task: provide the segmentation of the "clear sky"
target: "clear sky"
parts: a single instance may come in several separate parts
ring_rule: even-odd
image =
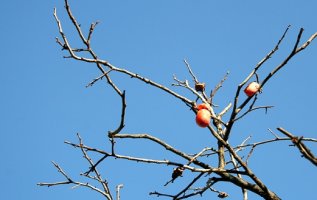
[[[77,175],[88,168],[79,151],[64,144],[64,140],[77,142],[76,133],[80,133],[84,141],[88,145],[109,150],[110,145],[106,136],[107,131],[116,128],[120,115],[120,100],[103,80],[88,88],[84,88],[88,83],[100,75],[95,66],[63,58],[66,54],[55,42],[55,37],[59,35],[53,16],[53,8],[55,7],[72,44],[79,44],[74,29],[67,17],[61,0],[44,1],[36,0],[22,1],[2,1],[0,17],[1,30],[0,105],[0,148],[2,155],[0,169],[0,199],[16,200],[25,199],[39,200],[68,199],[102,199],[98,194],[83,188],[71,189],[69,185],[50,188],[37,186],[36,183],[64,180],[50,162],[55,161],[76,180],[85,180]],[[191,79],[182,60],[187,59],[199,79],[207,83],[207,91],[213,88],[229,70],[230,76],[214,100],[219,106],[219,110],[233,100],[236,87],[252,69],[274,46],[288,25],[292,25],[278,52],[266,64],[260,72],[260,79],[282,61],[290,51],[300,28],[304,28],[303,41],[317,31],[316,12],[317,2],[313,0],[263,1],[210,1],[170,0],[150,1],[142,0],[126,1],[70,0],[72,11],[83,28],[87,31],[91,22],[100,21],[93,35],[92,46],[102,59],[106,59],[116,66],[128,69],[170,87],[173,82],[173,73],[180,79]],[[239,122],[234,128],[230,144],[239,144],[252,134],[252,142],[273,138],[268,130],[281,126],[295,134],[317,139],[316,115],[317,87],[317,40],[295,57],[267,84],[259,98],[258,105],[275,105],[266,115],[263,111],[254,112]],[[217,147],[207,130],[197,127],[194,121],[194,116],[183,103],[164,93],[128,77],[114,74],[114,79],[120,88],[127,91],[127,122],[123,133],[149,133],[188,153],[196,153],[205,147]],[[250,161],[253,171],[279,196],[286,200],[311,199],[315,196],[317,175],[316,167],[301,157],[297,149],[289,146],[290,142],[281,142],[257,148]],[[114,194],[116,185],[124,184],[121,194],[121,199],[157,199],[147,194],[152,191],[175,192],[192,178],[189,172],[185,172],[183,177],[168,187],[162,187],[170,178],[172,167],[139,164],[110,159],[102,165],[101,172],[108,180]],[[145,142],[125,141],[118,143],[118,153],[160,159],[181,160],[167,153],[163,149]],[[215,189],[229,192],[228,200],[241,198],[240,191],[227,184],[215,185]],[[171,88],[193,100],[192,95],[181,88]],[[213,192],[203,197],[197,197],[192,199],[217,198]],[[309,144],[312,150],[317,154],[317,144]],[[250,199],[261,199],[250,193]]]

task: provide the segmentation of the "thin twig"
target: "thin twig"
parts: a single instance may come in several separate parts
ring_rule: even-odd
[[[235,121],[239,120],[245,116],[249,113],[253,111],[261,109],[265,109],[266,112],[268,109],[275,107],[273,106],[256,106],[258,107],[253,107],[249,109],[240,116],[236,118],[235,118],[234,122]]]
[[[104,74],[103,74],[100,76],[94,79],[93,78],[93,82],[92,80],[88,85],[87,83],[86,88],[92,86],[98,81],[102,79],[108,74],[112,71],[111,69],[109,70]]]
[[[184,59],[184,63],[185,63],[188,70],[193,79],[193,80],[195,83],[199,83],[198,79],[197,78],[194,74],[189,64],[186,59]]]
[[[95,165],[92,160],[88,155],[84,148],[83,147],[84,145],[82,139],[79,134],[78,132],[77,135],[77,136],[79,140],[79,146],[84,157],[88,162],[89,163],[92,170],[95,174],[96,176],[95,180],[97,180],[102,186],[105,193],[112,199],[112,198],[107,182],[102,179],[101,175],[95,166]],[[88,177],[88,174],[87,175]]]
[[[45,182],[36,184],[40,186],[48,186],[48,187],[60,185],[70,184],[74,184],[76,186],[81,186],[89,188],[101,194],[107,198],[108,200],[112,200],[111,196],[107,193],[92,185],[88,183],[84,183],[76,181],[73,181],[63,170],[57,163],[53,162],[52,162],[54,166],[58,169],[58,172],[62,174],[67,180],[67,181],[60,182],[44,183]]]
[[[210,95],[211,101],[219,89],[223,86],[223,84],[226,80],[227,79],[230,72],[228,70],[222,80],[218,83],[212,91]]]
[[[87,42],[89,46],[90,44],[90,42],[92,34],[95,28],[99,23],[99,21],[96,22],[91,24],[89,31],[88,37],[87,38]]]
[[[116,192],[117,196],[116,194],[117,198],[115,199],[120,200],[120,189],[123,188],[123,184],[120,184],[116,186]]]

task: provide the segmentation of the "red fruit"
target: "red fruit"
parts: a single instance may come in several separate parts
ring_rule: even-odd
[[[204,104],[200,104],[196,106],[196,108],[198,111],[204,109],[209,110],[210,106],[208,104],[202,103]]]
[[[208,126],[210,122],[211,118],[211,116],[210,112],[206,109],[202,109],[198,111],[196,117],[196,122],[198,126],[203,127],[203,128]]]
[[[250,97],[252,96],[258,92],[260,88],[260,85],[256,82],[251,82],[245,89],[244,91],[246,95]]]

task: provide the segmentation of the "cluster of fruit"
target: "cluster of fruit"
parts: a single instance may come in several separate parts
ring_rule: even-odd
[[[204,104],[200,104],[195,108],[197,109],[196,120],[197,125],[204,128],[205,127],[209,126],[211,118],[210,108],[209,104],[202,103]],[[254,95],[259,91],[260,87],[260,85],[256,82],[251,82],[245,89],[244,91],[245,93],[248,97],[252,97]]]

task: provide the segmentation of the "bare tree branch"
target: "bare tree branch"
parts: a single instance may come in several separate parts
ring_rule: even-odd
[[[67,9],[69,16],[75,27],[83,42],[83,43],[87,45],[88,50],[93,57],[93,59],[78,56],[73,52],[70,44],[68,41],[66,36],[63,31],[61,23],[57,15],[56,10],[55,8],[54,11],[54,16],[58,26],[60,34],[62,37],[65,44],[64,44],[67,48],[68,51],[73,59],[90,63],[95,63],[98,67],[102,74],[106,74],[107,73],[102,67],[102,65],[107,67],[111,70],[130,76],[131,78],[135,78],[147,84],[149,84],[164,91],[181,100],[186,104],[191,106],[190,107],[194,106],[194,102],[186,98],[171,90],[166,87],[151,80],[147,78],[143,77],[138,74],[129,71],[125,69],[118,68],[108,62],[107,61],[98,59],[96,55],[92,50],[90,46],[88,45],[79,25],[72,14],[68,4],[68,0],[65,0],[66,5],[68,6]],[[107,74],[106,77],[108,77]]]
[[[248,103],[253,97],[249,97],[243,102],[238,106],[238,102],[240,91],[241,89],[244,85],[257,71],[262,65],[278,48],[281,42],[284,38],[289,28],[288,26],[286,30],[279,41],[273,50],[259,63],[245,80],[238,86],[236,94],[232,113],[230,119],[228,123],[228,127],[226,131],[225,140],[227,140],[230,134],[231,129],[234,123],[235,119],[238,114]],[[298,53],[301,51],[297,51],[298,45],[300,41],[304,29],[300,29],[295,43],[293,49],[287,57],[283,60],[281,64],[280,64],[268,74],[260,84],[260,89],[265,85],[267,81],[268,81],[281,69],[287,64],[290,59]],[[309,43],[310,44],[311,41],[316,38],[315,33],[304,45],[305,49]]]
[[[191,86],[187,80],[181,81],[174,76],[175,83],[172,85],[183,87],[193,93],[196,100],[192,100],[148,78],[123,68],[116,67],[109,62],[99,58],[90,45],[92,35],[98,22],[91,23],[86,37],[71,10],[68,1],[69,0],[65,0],[65,6],[68,16],[78,35],[84,47],[76,48],[72,47],[63,31],[61,23],[54,8],[54,15],[61,39],[56,38],[56,41],[61,48],[70,54],[64,57],[84,62],[95,64],[101,73],[98,77],[92,80],[87,86],[88,87],[105,78],[106,82],[121,99],[121,115],[117,128],[108,132],[111,150],[108,152],[101,148],[90,147],[84,144],[78,133],[79,144],[65,141],[65,143],[79,149],[89,164],[89,169],[81,175],[91,181],[95,181],[102,186],[102,190],[89,184],[72,180],[55,162],[54,165],[66,180],[61,182],[49,183],[40,183],[37,185],[46,186],[53,186],[58,185],[71,184],[75,187],[81,186],[89,188],[100,193],[109,200],[113,200],[107,181],[103,179],[97,168],[103,161],[109,157],[147,164],[147,163],[171,166],[175,166],[170,183],[176,178],[181,175],[184,170],[199,174],[189,181],[185,187],[174,195],[155,192],[149,194],[166,197],[174,199],[184,199],[198,195],[202,195],[207,191],[211,191],[217,193],[219,198],[226,198],[228,194],[212,187],[217,183],[222,182],[230,183],[242,189],[243,200],[247,200],[249,191],[253,192],[267,200],[279,200],[280,198],[266,186],[258,176],[253,172],[248,164],[250,158],[256,147],[274,142],[291,140],[295,146],[299,149],[303,156],[316,165],[316,158],[311,152],[303,143],[303,141],[309,141],[316,142],[317,140],[303,137],[298,138],[281,128],[277,129],[288,137],[280,137],[273,133],[275,138],[252,143],[248,143],[251,137],[246,138],[240,145],[234,147],[230,144],[229,139],[233,126],[240,119],[256,110],[273,108],[270,106],[256,106],[258,96],[256,95],[247,98],[240,102],[241,90],[250,79],[254,77],[260,85],[260,89],[281,69],[298,53],[303,50],[317,37],[317,33],[313,34],[302,46],[299,45],[303,30],[301,28],[298,34],[293,49],[282,62],[278,65],[261,81],[261,74],[259,70],[263,65],[278,49],[281,43],[284,39],[290,27],[288,26],[275,46],[253,69],[250,73],[238,86],[235,94],[233,103],[229,103],[224,109],[217,114],[213,108],[217,107],[212,104],[213,98],[218,90],[220,89],[227,78],[228,72],[223,78],[215,87],[208,98],[205,93],[205,83],[200,83],[188,62],[184,60],[189,74],[194,81],[195,87]],[[204,147],[200,152],[193,154],[189,154],[182,150],[178,149],[156,137],[149,134],[123,134],[121,133],[125,125],[126,107],[126,92],[117,86],[117,82],[114,82],[111,77],[113,73],[120,73],[140,81],[164,92],[170,96],[179,99],[196,114],[196,103],[199,99],[210,106],[211,119],[213,123],[205,129],[211,133],[211,136],[217,143],[217,149],[213,147]],[[166,160],[166,158],[156,159],[117,154],[116,141],[126,139],[146,140],[160,146],[166,152],[181,159],[181,161]],[[97,162],[93,161],[88,154],[94,153],[101,155]],[[218,163],[208,162],[209,156],[217,156]],[[247,147],[250,150],[246,158],[240,155],[242,151],[246,151]],[[120,200],[120,196],[119,191],[122,185],[118,185],[116,189],[117,196],[117,200]],[[204,181],[203,186],[192,189],[194,185],[200,184]],[[229,113],[229,120],[224,122],[223,117]],[[203,179],[208,176],[208,180]]]
[[[253,111],[261,109],[265,109],[265,112],[267,112],[267,110],[274,107],[275,106],[259,106],[255,107],[251,107],[245,112],[240,116],[235,119],[234,121],[236,121],[242,118],[248,114],[249,113]]]
[[[185,63],[188,70],[193,79],[194,83],[199,83],[198,79],[197,78],[194,74],[189,64],[186,59],[184,59],[184,63]]]
[[[120,189],[123,188],[123,184],[119,184],[116,188],[117,199],[115,200],[120,200]]]
[[[302,141],[303,141],[303,137],[299,137],[295,136],[289,132],[284,129],[280,127],[276,129],[285,135],[290,138],[293,143],[299,150],[306,159],[307,159],[316,166],[317,166],[317,159],[313,153],[311,151]]]
[[[94,180],[96,180],[102,185],[103,189],[105,192],[105,193],[109,195],[111,199],[112,199],[112,198],[107,182],[103,180],[103,177],[102,179],[101,175],[97,169],[97,168],[94,167],[94,164],[92,160],[88,155],[84,149],[83,147],[84,145],[82,141],[82,139],[78,133],[77,132],[77,136],[79,140],[79,144],[81,151],[84,156],[85,159],[87,160],[91,167],[92,171],[96,174],[96,179]]]
[[[229,73],[229,71],[227,71],[227,72],[223,78],[215,87],[212,91],[210,95],[211,101],[215,95],[220,88],[221,88],[228,77]]]
[[[57,163],[53,162],[52,162],[54,165],[58,170],[58,172],[62,174],[67,180],[67,181],[62,182],[44,183],[39,183],[36,185],[43,186],[49,186],[47,187],[53,186],[69,184],[74,184],[76,186],[81,186],[92,189],[93,190],[101,194],[109,200],[112,200],[112,198],[110,194],[103,191],[96,187],[91,185],[92,184],[79,182],[77,181],[73,181],[63,170]]]

